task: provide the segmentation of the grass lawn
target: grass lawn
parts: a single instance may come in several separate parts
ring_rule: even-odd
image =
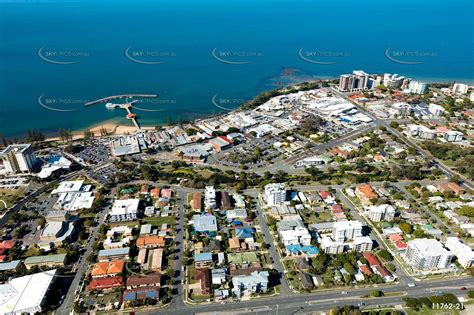
[[[142,220],[148,224],[152,224],[154,226],[160,226],[163,224],[174,224],[176,219],[175,218],[174,216],[170,216],[166,217],[159,217],[145,218]]]
[[[18,198],[22,197],[25,191],[25,187],[20,187],[17,189],[0,189],[0,200],[4,200],[8,207],[12,206]],[[4,210],[4,206],[2,202],[0,202],[0,211]]]
[[[40,254],[40,250],[39,247],[30,246],[30,248],[21,256],[24,258],[26,258],[34,256],[38,256]]]
[[[442,315],[440,314],[447,315],[457,315],[461,313],[457,310],[434,310],[430,308],[424,307],[416,311],[411,309],[407,309],[407,315]]]

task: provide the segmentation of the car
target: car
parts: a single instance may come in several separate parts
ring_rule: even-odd
[[[460,290],[461,291],[463,292],[467,290],[467,288],[465,287],[461,287]]]
[[[417,285],[414,283],[408,283],[408,285],[407,283],[408,287],[414,287]]]
[[[346,295],[349,293],[347,291],[343,291],[342,290],[341,295]]]

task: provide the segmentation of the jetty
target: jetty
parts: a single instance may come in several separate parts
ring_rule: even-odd
[[[118,99],[126,99],[135,97],[142,98],[155,98],[159,96],[155,94],[124,94],[122,95],[116,95],[110,96],[96,100],[89,102],[85,103],[85,106],[90,106],[101,103],[107,102]]]
[[[93,101],[85,103],[85,106],[90,106],[102,103],[107,102],[105,106],[107,109],[111,109],[120,108],[126,110],[127,112],[126,118],[132,121],[138,131],[142,130],[137,119],[137,115],[131,111],[132,106],[139,101],[137,100],[128,101],[129,98],[155,98],[158,96],[155,94],[123,94],[119,95],[110,96]],[[116,100],[118,99],[126,99],[125,103],[111,103],[110,101]]]

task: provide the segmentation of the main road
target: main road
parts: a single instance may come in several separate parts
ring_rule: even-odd
[[[323,290],[313,293],[253,299],[236,303],[220,304],[215,304],[187,305],[176,308],[169,308],[161,310],[151,309],[139,311],[135,311],[136,314],[155,314],[186,315],[203,313],[222,314],[262,313],[269,314],[293,314],[300,311],[305,313],[313,311],[326,311],[336,306],[340,306],[348,304],[353,305],[363,301],[367,306],[372,305],[390,305],[403,304],[403,297],[418,297],[434,295],[439,291],[460,294],[460,287],[473,288],[474,286],[472,278],[459,278],[455,279],[420,282],[416,287],[409,287],[401,283],[392,285],[374,287],[360,288],[355,287],[347,290],[345,294],[340,293],[342,289],[334,290]],[[386,294],[390,293],[395,294],[399,291],[399,295],[368,299],[361,299],[361,296],[368,295],[374,289],[381,290]]]

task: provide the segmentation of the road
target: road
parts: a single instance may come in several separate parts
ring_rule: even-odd
[[[73,308],[73,304],[75,299],[77,295],[77,290],[80,286],[81,279],[89,267],[89,263],[87,259],[93,251],[93,247],[99,235],[99,228],[105,221],[106,216],[108,212],[108,207],[104,207],[102,211],[98,215],[98,222],[97,226],[93,227],[90,235],[85,246],[85,251],[77,265],[76,273],[62,304],[56,311],[56,314],[65,315],[70,314]],[[105,198],[109,202],[111,199],[110,195]]]
[[[269,247],[268,252],[273,261],[273,268],[279,272],[280,276],[280,294],[282,297],[289,296],[294,294],[290,288],[284,274],[284,268],[276,249],[276,242],[274,242],[264,216],[263,211],[260,206],[257,194],[253,194],[254,202],[256,206],[257,217],[259,224],[265,243],[270,244],[270,249]]]
[[[223,314],[249,313],[270,314],[293,314],[301,310],[305,313],[313,311],[325,311],[338,305],[341,306],[347,304],[353,305],[361,302],[361,296],[369,294],[375,287],[367,288],[353,288],[348,290],[346,295],[341,295],[341,289],[335,290],[324,290],[314,293],[253,299],[249,301],[244,301],[236,303],[222,304],[189,305],[178,308],[158,310],[152,309],[134,312],[137,314],[155,314],[186,315],[202,313]],[[473,288],[472,278],[463,278],[461,279],[440,280],[420,283],[415,287],[410,288],[406,285],[401,283],[388,286],[379,286],[375,289],[382,290],[385,294],[397,292],[407,292],[407,294],[402,296],[396,296],[368,299],[363,301],[368,305],[387,305],[404,304],[403,297],[407,296],[414,297],[418,297],[434,295],[438,291],[454,293],[460,294],[460,287]]]
[[[174,279],[179,283],[174,288],[178,291],[173,294],[173,298],[169,308],[177,308],[185,306],[183,300],[184,296],[183,281],[184,277],[182,269],[182,260],[184,248],[184,230],[185,210],[184,203],[186,199],[186,192],[183,190],[177,189],[178,201],[177,199],[178,207],[177,205],[179,219],[177,221],[176,231],[177,231],[175,240],[176,248],[178,249],[176,254],[178,257],[178,259],[174,260],[174,264],[173,268],[175,273]]]

